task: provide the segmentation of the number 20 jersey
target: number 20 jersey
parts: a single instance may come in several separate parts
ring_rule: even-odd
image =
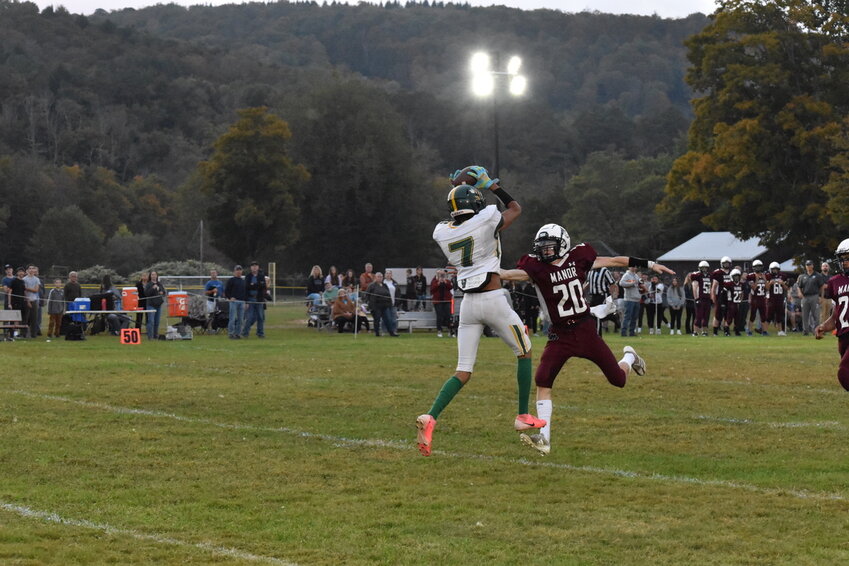
[[[841,273],[830,278],[827,283],[828,289],[835,303],[835,319],[837,335],[841,337],[849,333],[849,276]]]
[[[443,221],[436,225],[432,238],[438,243],[449,263],[458,269],[457,280],[461,289],[475,288],[484,281],[487,273],[499,273],[500,267],[501,245],[498,231],[502,222],[502,216],[495,205],[490,205],[483,208],[479,213],[458,225],[451,221]]]
[[[589,306],[583,295],[583,286],[597,256],[596,252],[589,244],[583,243],[571,249],[562,259],[549,263],[543,262],[533,255],[525,255],[519,260],[517,267],[527,272],[536,288],[541,308],[554,329],[567,327],[589,314]]]

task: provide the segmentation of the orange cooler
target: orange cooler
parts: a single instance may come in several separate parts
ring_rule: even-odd
[[[138,289],[135,287],[123,287],[122,290],[122,306],[123,310],[139,310],[138,301]]]
[[[188,293],[180,291],[181,292],[170,292],[168,295],[168,312],[170,317],[183,317],[188,316]]]

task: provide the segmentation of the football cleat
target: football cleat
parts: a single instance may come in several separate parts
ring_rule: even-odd
[[[428,457],[431,453],[432,443],[432,436],[436,421],[434,417],[428,414],[422,414],[416,420],[416,425],[418,429],[417,437],[418,447],[421,454]]]
[[[545,420],[539,419],[529,414],[519,414],[514,421],[514,426],[515,430],[520,431],[531,429],[538,429],[543,427],[547,424]]]
[[[535,449],[543,456],[550,453],[550,442],[541,434],[535,434],[529,435],[522,433],[520,436],[520,440],[525,444]]]
[[[634,370],[637,375],[641,376],[645,375],[646,369],[646,364],[644,359],[638,355],[634,349],[630,346],[626,346],[622,349],[624,353],[631,353],[635,357],[635,361],[631,364],[631,368]]]

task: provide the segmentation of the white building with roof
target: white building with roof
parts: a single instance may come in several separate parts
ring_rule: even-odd
[[[765,269],[773,260],[782,263],[782,271],[794,271],[793,261],[766,255],[769,251],[766,247],[760,244],[758,238],[752,238],[745,240],[739,239],[730,232],[703,232],[658,257],[658,261],[681,273],[695,270],[700,261],[705,260],[709,262],[712,269],[719,268],[720,259],[725,256],[730,257],[733,265],[740,265],[745,270],[749,270],[752,261],[759,259],[764,262]]]

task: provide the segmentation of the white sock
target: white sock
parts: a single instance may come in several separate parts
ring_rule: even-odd
[[[621,361],[619,362],[626,362],[629,367],[633,365],[633,364],[636,360],[636,358],[633,353],[627,352],[629,353],[625,353]]]
[[[537,417],[546,421],[546,425],[540,429],[540,432],[546,440],[550,441],[551,420],[553,409],[552,400],[538,400],[536,403],[537,413]]]

